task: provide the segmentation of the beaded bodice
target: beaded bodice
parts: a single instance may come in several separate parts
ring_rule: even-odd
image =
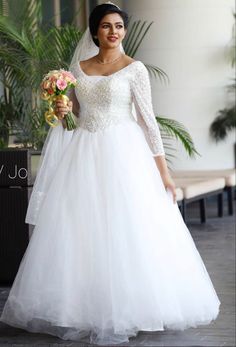
[[[152,107],[151,92],[150,82],[148,72],[144,64],[140,61],[135,61],[122,69],[108,76],[91,76],[86,74],[82,69],[79,63],[73,66],[71,71],[77,79],[78,83],[75,90],[76,96],[80,105],[78,122],[78,126],[92,132],[103,130],[108,127],[123,122],[137,122],[142,128],[153,155],[164,155],[163,145],[158,125],[155,118]],[[137,116],[136,120],[133,114],[132,109],[133,102],[134,103]]]

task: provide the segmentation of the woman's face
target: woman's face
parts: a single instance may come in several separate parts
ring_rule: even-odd
[[[100,47],[109,48],[114,48],[119,47],[120,42],[122,42],[123,38],[124,38],[127,30],[124,27],[124,23],[122,17],[117,13],[112,13],[104,16],[100,22],[99,25],[97,33],[97,37],[99,42]]]

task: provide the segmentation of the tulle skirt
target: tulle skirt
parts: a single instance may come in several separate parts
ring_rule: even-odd
[[[141,129],[135,122],[127,122],[93,133],[81,128],[75,130],[71,141],[59,164],[51,182],[39,213],[38,220],[2,313],[1,321],[28,331],[48,333],[66,340],[78,341],[84,337],[90,338],[90,342],[100,344],[114,344],[128,341],[128,337],[135,336],[139,330],[155,331],[167,329],[183,330],[187,328],[209,323],[218,316],[220,302],[201,257],[183,220],[177,205],[166,191],[156,165]]]

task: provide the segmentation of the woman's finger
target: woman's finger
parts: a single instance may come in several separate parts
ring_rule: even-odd
[[[67,112],[68,114],[68,109],[63,108],[59,108],[58,107],[57,112],[66,114]]]
[[[169,184],[167,188],[170,190],[170,191],[172,195],[173,199],[174,204],[176,201],[176,190],[175,186],[170,185]]]
[[[65,106],[65,105],[62,101],[58,100],[60,101],[56,101],[56,106],[58,107]]]
[[[64,106],[62,107],[56,107],[56,110],[59,112],[64,113],[68,113],[69,108]]]
[[[175,204],[176,200],[176,196],[177,196],[175,187],[172,187],[173,201]]]

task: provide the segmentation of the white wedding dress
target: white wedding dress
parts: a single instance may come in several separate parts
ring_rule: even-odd
[[[154,331],[168,329],[182,330],[187,328],[209,323],[218,316],[220,302],[200,255],[186,226],[177,205],[166,191],[153,156],[165,155],[158,125],[153,114],[150,82],[147,69],[141,61],[135,61],[126,67],[108,76],[87,76],[78,63],[72,71],[78,79],[76,95],[80,104],[78,128],[72,132],[63,129],[61,125],[51,129],[46,142],[46,149],[27,211],[26,222],[36,225],[3,311],[1,321],[28,331],[48,333],[64,339],[77,341],[86,336],[95,344],[114,344],[128,341],[129,336],[135,336],[139,330]]]

